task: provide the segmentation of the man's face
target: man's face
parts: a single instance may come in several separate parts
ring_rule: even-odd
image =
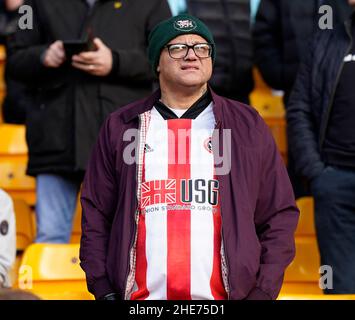
[[[355,7],[355,0],[348,0],[349,5],[353,7]]]
[[[165,84],[190,87],[205,85],[211,77],[212,73],[212,57],[201,58],[196,55],[193,49],[189,49],[186,57],[181,59],[175,59],[170,56],[167,48],[164,48],[161,53],[158,69],[159,75],[159,80],[162,87]],[[183,44],[192,45],[202,43],[208,43],[205,39],[198,35],[190,34],[179,36],[170,41],[167,45],[174,44]]]

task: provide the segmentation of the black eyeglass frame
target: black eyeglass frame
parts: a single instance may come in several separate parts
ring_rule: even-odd
[[[183,43],[178,43],[168,44],[163,47],[167,49],[168,49],[169,56],[173,59],[178,60],[185,59],[191,49],[192,49],[197,57],[201,59],[206,59],[211,57],[214,49],[214,45],[211,43],[205,42],[207,43],[196,43],[192,45],[190,45]],[[170,47],[176,45],[182,45],[187,47],[187,50],[185,56],[180,58],[176,58],[171,56]],[[200,45],[202,44],[204,45],[206,44],[210,47],[209,54],[209,56],[207,57],[201,57],[197,54],[195,50],[195,46]]]

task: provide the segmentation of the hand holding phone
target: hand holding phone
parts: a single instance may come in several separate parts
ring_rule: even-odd
[[[88,42],[87,41],[77,40],[67,40],[63,42],[66,58],[69,60],[71,60],[72,56],[86,51],[90,51],[90,47]]]
[[[43,65],[49,68],[57,68],[61,66],[64,62],[66,58],[64,47],[62,41],[58,40],[51,44],[45,52],[42,59]]]
[[[72,60],[72,66],[78,69],[88,73],[92,75],[99,76],[105,76],[109,74],[112,69],[113,59],[111,49],[104,44],[101,39],[95,38],[93,41],[94,46],[96,47],[96,51],[86,52],[82,52],[76,55],[73,55]]]

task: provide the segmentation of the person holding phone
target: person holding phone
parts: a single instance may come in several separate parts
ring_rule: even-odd
[[[32,91],[35,98],[35,105],[28,112],[26,120],[29,152],[28,174],[36,177],[37,197],[36,211],[37,219],[37,233],[36,242],[64,243],[69,241],[71,232],[72,220],[76,205],[78,193],[91,149],[102,123],[109,113],[130,102],[148,95],[152,89],[153,77],[146,53],[147,35],[155,24],[171,15],[168,5],[165,0],[132,0],[128,1],[104,0],[29,0],[24,4],[31,5],[33,12],[33,28],[17,31],[9,43],[8,72],[15,78],[26,84]],[[66,44],[74,41],[91,43],[91,51],[77,52],[72,56],[66,55]]]

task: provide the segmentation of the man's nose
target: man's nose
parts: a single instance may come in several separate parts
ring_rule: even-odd
[[[192,47],[191,47],[187,49],[189,50],[188,51],[186,56],[185,59],[190,60],[196,60],[198,58],[195,53]]]

